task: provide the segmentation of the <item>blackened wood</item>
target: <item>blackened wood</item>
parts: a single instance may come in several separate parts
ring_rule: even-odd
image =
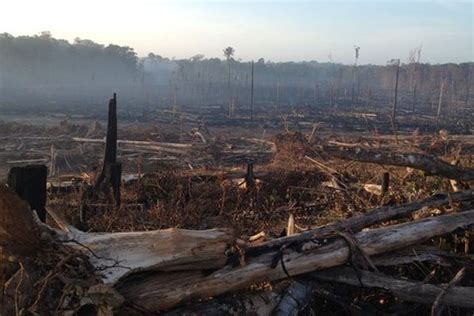
[[[121,190],[120,192],[121,182],[122,166],[120,162],[116,162],[111,164],[110,169],[110,183],[113,189],[115,203],[116,207],[120,207],[121,201]]]
[[[27,201],[31,208],[36,211],[41,221],[45,221],[46,217],[46,213],[45,209],[46,199],[47,169],[46,165],[27,165],[29,166],[18,167],[14,167],[10,169],[7,182],[8,186],[19,195],[21,199]]]
[[[247,165],[247,172],[245,176],[245,179],[246,187],[249,189],[253,188],[255,183],[255,178],[253,170],[253,163],[251,162],[250,161]]]
[[[395,92],[393,104],[392,109],[392,120],[394,125],[396,125],[396,115],[397,107],[398,89],[399,76],[400,64],[400,59],[398,59],[397,62],[396,74],[395,83]]]
[[[98,178],[96,184],[96,188],[100,187],[104,182],[110,182],[110,178],[106,178],[111,165],[116,162],[117,146],[117,115],[116,111],[117,103],[116,95],[115,92],[113,98],[109,102],[108,119],[108,123],[106,141],[105,153],[102,172]]]
[[[381,192],[382,194],[383,195],[387,193],[389,188],[390,178],[390,174],[388,172],[384,172],[382,176]]]

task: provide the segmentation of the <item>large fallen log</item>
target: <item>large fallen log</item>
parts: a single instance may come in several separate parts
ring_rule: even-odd
[[[428,175],[434,175],[441,176],[446,178],[464,181],[474,181],[474,169],[459,167],[445,162],[434,156],[415,153],[398,153],[361,148],[345,148],[330,146],[324,148],[324,151],[330,155],[341,159],[373,163],[385,165],[389,165],[409,167],[424,171]]]
[[[307,231],[297,235],[289,236],[268,241],[255,246],[249,247],[246,251],[247,256],[254,256],[280,247],[285,244],[308,241],[316,237],[321,237],[339,231],[349,231],[356,232],[366,227],[386,221],[405,217],[416,211],[426,207],[438,207],[448,205],[453,202],[456,203],[468,201],[474,201],[474,194],[470,191],[464,191],[451,194],[436,194],[426,199],[408,203],[397,206],[385,206],[374,209],[361,216],[354,217],[318,228]]]
[[[244,288],[256,283],[287,278],[287,273],[293,276],[340,265],[346,262],[350,255],[350,249],[344,240],[338,239],[324,246],[306,251],[296,251],[288,248],[284,254],[276,252],[264,254],[254,258],[248,258],[246,265],[238,267],[229,265],[210,274],[206,275],[201,272],[156,273],[142,274],[138,276],[130,275],[117,284],[116,288],[129,301],[145,310],[154,311],[165,310],[193,299],[203,299]],[[448,233],[474,224],[474,210],[461,213],[430,218],[418,221],[358,233],[354,237],[361,249],[369,256],[383,253],[410,246],[425,241],[430,238]],[[281,258],[285,269],[275,265],[275,258]]]
[[[170,271],[215,269],[223,267],[227,261],[226,250],[233,241],[233,237],[230,231],[225,229],[189,230],[172,228],[163,230],[110,233],[84,233],[67,224],[58,214],[48,208],[48,212],[62,230],[61,241],[65,242],[72,247],[82,251],[89,256],[89,261],[96,269],[101,271],[103,282],[112,284],[130,274],[151,270],[156,271]]]
[[[443,286],[424,283],[423,282],[411,281],[398,279],[379,273],[364,271],[360,271],[360,279],[352,268],[344,267],[338,267],[311,274],[312,277],[322,281],[337,282],[359,287],[361,284],[365,287],[371,287],[382,288],[390,291],[402,299],[407,301],[428,304],[433,304],[438,295],[445,290]],[[447,291],[446,295],[442,298],[441,303],[448,305],[469,308],[474,308],[474,287],[462,287],[454,286]]]

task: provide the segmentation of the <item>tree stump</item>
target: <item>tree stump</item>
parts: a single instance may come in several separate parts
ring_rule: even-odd
[[[36,211],[41,221],[45,222],[46,218],[45,203],[46,205],[46,193],[47,167],[44,165],[30,165],[22,167],[12,167],[9,172],[7,183],[10,188],[17,193],[20,198],[28,202],[31,208]]]
[[[113,98],[109,100],[108,119],[105,153],[102,171],[97,180],[95,186],[96,188],[100,188],[104,182],[109,185],[111,179],[106,177],[110,175],[110,169],[112,164],[116,162],[117,146],[117,115],[116,111],[117,103],[116,95],[115,92]]]
[[[384,195],[388,192],[390,180],[390,176],[389,172],[384,172],[382,176],[381,191],[382,195]]]

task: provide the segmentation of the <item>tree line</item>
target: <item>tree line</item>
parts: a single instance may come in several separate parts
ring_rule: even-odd
[[[77,97],[81,95],[109,95],[111,90],[133,97],[134,103],[147,105],[218,104],[244,106],[250,103],[252,62],[238,60],[238,49],[228,47],[223,49],[222,58],[208,58],[199,54],[187,59],[171,59],[152,53],[140,59],[131,47],[110,44],[106,46],[84,39],[77,38],[72,42],[55,38],[47,31],[39,35],[15,37],[6,33],[0,35],[0,97],[6,98],[20,94],[47,95],[52,99],[66,96]],[[393,62],[386,65],[358,65],[358,58],[363,49],[355,45],[355,64],[347,65],[329,61],[277,62],[265,61],[262,57],[254,62],[254,104],[269,103],[288,105],[307,105],[318,104],[330,106],[347,103],[352,106],[390,103],[393,98],[397,67]],[[412,110],[436,101],[441,88],[445,100],[454,103],[469,103],[473,89],[472,70],[474,66],[473,62],[430,65],[422,62],[422,51],[420,46],[411,51],[406,62],[400,62],[398,78],[399,105]]]

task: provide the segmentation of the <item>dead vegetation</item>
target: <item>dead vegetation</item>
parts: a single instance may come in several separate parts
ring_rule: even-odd
[[[289,315],[299,311],[304,314],[377,314],[450,313],[467,314],[473,308],[470,297],[474,295],[472,272],[472,226],[474,222],[472,184],[474,139],[470,130],[461,134],[458,127],[470,125],[461,118],[455,126],[444,120],[434,133],[430,126],[434,122],[422,117],[399,116],[399,134],[394,136],[384,116],[364,114],[302,113],[286,116],[285,122],[258,124],[258,111],[254,123],[230,119],[229,127],[222,127],[222,119],[187,120],[185,115],[168,123],[140,125],[129,122],[119,123],[116,158],[123,166],[119,206],[110,190],[91,195],[86,194],[100,177],[107,123],[92,122],[75,124],[63,120],[58,126],[31,126],[5,122],[0,125],[0,143],[4,175],[13,166],[35,163],[47,163],[49,170],[46,225],[40,222],[22,201],[6,188],[0,190],[0,238],[2,253],[2,306],[4,315],[86,313],[150,314],[165,311],[170,314],[262,314]]]

